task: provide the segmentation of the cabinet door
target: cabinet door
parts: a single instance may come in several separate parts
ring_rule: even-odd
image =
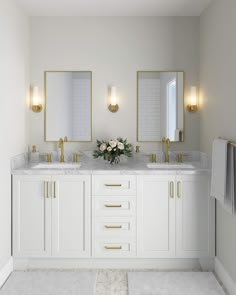
[[[51,178],[46,176],[13,176],[13,255],[16,257],[36,257],[51,256],[51,197],[50,182]]]
[[[90,176],[84,176],[61,176],[53,177],[52,182],[52,255],[58,257],[86,257],[90,256],[91,248],[91,193],[91,183]]]
[[[138,242],[137,246],[138,250],[138,256],[141,257],[159,258],[166,257],[173,257],[175,254],[175,199],[174,184],[175,178],[171,176],[138,176],[137,215],[137,226]]]
[[[177,243],[176,248],[178,257],[194,258],[209,257],[214,256],[214,201],[209,196],[209,175],[186,175],[184,176],[178,176],[176,179],[177,192],[176,211],[176,239]]]

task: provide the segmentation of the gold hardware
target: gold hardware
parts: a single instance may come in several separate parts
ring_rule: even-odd
[[[105,246],[104,248],[107,250],[122,250],[122,246]]]
[[[140,146],[136,146],[136,153],[139,153],[140,151]]]
[[[123,206],[121,205],[109,205],[105,204],[104,206],[108,208],[120,208]]]
[[[170,197],[173,198],[174,198],[174,183],[172,180],[170,183]]]
[[[229,141],[229,144],[234,147],[236,147],[236,143],[231,141]],[[219,138],[221,138],[220,136]]]
[[[36,146],[34,144],[32,147],[32,151],[34,154],[37,150],[36,151]]]
[[[152,154],[151,157],[151,161],[152,163],[156,163],[156,154]]]
[[[121,184],[105,184],[106,187],[120,187],[123,185]]]
[[[47,158],[47,162],[50,163],[52,162],[52,158],[50,153],[47,153],[46,156]]]
[[[119,108],[118,104],[114,105],[111,105],[111,103],[108,107],[109,111],[113,113],[117,112]]]
[[[45,197],[48,198],[49,198],[49,182],[47,181],[45,181]]]
[[[42,111],[42,104],[38,104],[40,105],[33,105],[32,107],[32,111],[36,113],[38,113]]]
[[[105,225],[104,227],[107,229],[120,229],[123,227],[121,225],[117,226],[111,226]]]
[[[178,154],[177,157],[177,162],[181,163],[182,161],[183,163],[183,155],[182,154]]]
[[[53,184],[54,198],[56,198],[56,181],[54,181]]]
[[[162,143],[164,143],[165,149],[165,162],[169,162],[169,153],[170,143],[170,139],[168,138],[164,138],[166,137],[162,138]]]
[[[196,105],[189,105],[191,104],[187,105],[187,110],[190,112],[196,112],[198,110],[198,106]]]
[[[60,158],[60,162],[63,163],[65,162],[64,153],[64,142],[68,142],[68,139],[65,135],[64,140],[61,138],[59,139],[58,144],[58,145],[61,150]]]
[[[79,154],[75,153],[73,155],[73,162],[76,163],[78,162],[78,155]]]
[[[180,198],[181,198],[181,190],[180,185],[181,187],[181,183],[182,182],[178,181],[177,186],[177,197]]]

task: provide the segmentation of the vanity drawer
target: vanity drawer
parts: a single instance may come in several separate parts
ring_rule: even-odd
[[[107,238],[107,239],[96,240],[96,241],[93,246],[93,256],[96,257],[100,257],[109,258],[114,257],[112,258],[128,257],[132,257],[136,256],[136,244],[135,240],[129,240],[125,241],[124,239],[111,239]]]
[[[110,195],[136,195],[136,178],[135,176],[119,175],[97,175],[92,177],[92,189],[93,195],[105,195],[103,196]]]
[[[135,237],[136,235],[136,225],[135,218],[125,217],[97,217],[93,219],[93,237],[118,237]]]
[[[136,198],[134,197],[130,197],[114,196],[112,197],[93,197],[92,202],[92,212],[93,216],[130,216],[135,215],[136,211]]]

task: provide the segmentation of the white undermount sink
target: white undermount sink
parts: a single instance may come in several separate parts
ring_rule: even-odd
[[[81,163],[39,163],[32,167],[34,169],[77,169],[81,167]]]
[[[195,167],[192,164],[188,163],[148,163],[147,166],[148,168],[157,169],[192,169]]]

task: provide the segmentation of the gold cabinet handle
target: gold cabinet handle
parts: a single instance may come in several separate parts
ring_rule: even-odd
[[[105,184],[106,187],[120,187],[123,185],[121,184]]]
[[[182,182],[178,181],[177,186],[177,197],[180,198],[181,198],[181,183]]]
[[[105,204],[104,206],[108,208],[120,208],[123,206],[121,205],[111,205]]]
[[[172,180],[170,183],[170,197],[173,198],[174,198],[174,183]]]
[[[49,198],[49,182],[47,181],[45,181],[45,197],[48,198]]]
[[[54,181],[53,184],[53,190],[54,194],[53,195],[55,199],[56,197],[56,181]]]
[[[122,250],[122,246],[105,246],[104,248],[107,250]]]
[[[105,225],[104,227],[107,229],[120,229],[123,227],[121,225],[115,226],[111,226]]]

